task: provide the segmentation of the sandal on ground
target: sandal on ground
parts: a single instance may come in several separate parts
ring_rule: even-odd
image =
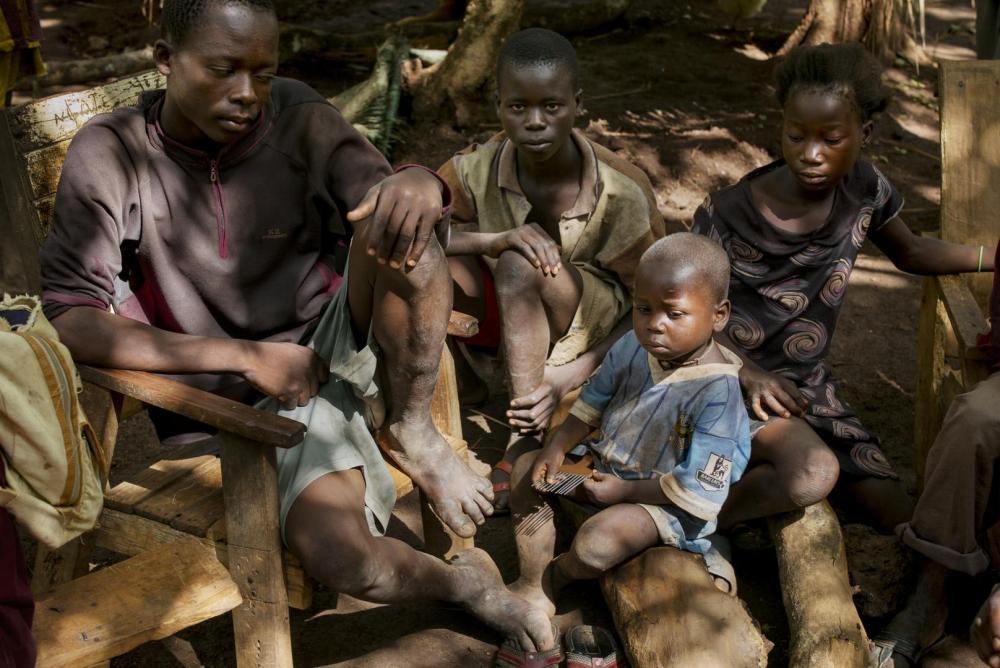
[[[556,645],[551,649],[541,652],[528,652],[522,649],[519,642],[512,638],[505,639],[501,645],[496,655],[494,668],[543,668],[560,666],[565,657],[560,639],[560,633],[557,627],[553,624],[552,629]]]
[[[499,471],[507,476],[507,480],[498,481],[492,483],[492,488],[495,495],[501,492],[509,492],[510,488],[510,478],[512,471],[512,464],[502,459],[493,466],[492,471]],[[509,497],[508,499],[508,506],[501,508],[494,507],[494,517],[507,514],[509,513]]]
[[[600,627],[588,625],[579,625],[571,628],[566,632],[564,642],[566,649],[566,668],[617,668],[624,664],[619,661],[618,648],[611,634],[606,630]]]
[[[911,666],[916,666],[920,651],[916,643],[911,640],[898,636],[892,632],[883,631],[873,639],[873,647],[871,651],[871,665],[875,668],[894,668],[893,656],[898,655],[907,660]]]

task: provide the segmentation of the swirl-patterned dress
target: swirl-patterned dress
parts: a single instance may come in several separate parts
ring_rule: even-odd
[[[785,164],[780,160],[748,173],[738,183],[710,195],[695,213],[692,231],[713,238],[727,250],[731,264],[730,298],[733,306],[727,332],[734,345],[762,368],[793,380],[810,403],[805,419],[839,457],[842,475],[896,477],[874,434],[867,430],[849,405],[837,395],[837,385],[824,362],[844,298],[852,268],[867,235],[897,216],[903,205],[903,198],[873,164],[860,159],[837,187],[829,219],[821,228],[802,236],[777,229],[760,214],[753,201],[750,186],[752,180]],[[765,423],[753,421],[753,432]]]

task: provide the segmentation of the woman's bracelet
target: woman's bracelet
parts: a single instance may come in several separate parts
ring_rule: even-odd
[[[982,268],[984,249],[984,245],[980,245],[977,272],[978,273],[982,272]]]

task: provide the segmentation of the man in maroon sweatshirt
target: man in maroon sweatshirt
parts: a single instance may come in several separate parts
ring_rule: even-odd
[[[880,654],[878,668],[914,666],[920,653],[943,634],[949,611],[947,585],[952,572],[978,576],[991,565],[984,532],[1000,520],[996,503],[997,487],[996,467],[1000,459],[1000,273],[995,273],[989,312],[991,331],[980,338],[980,346],[994,362],[993,373],[969,392],[955,397],[927,457],[923,488],[910,521],[897,529],[904,543],[919,555],[920,573],[916,587],[905,607],[876,639]],[[1000,594],[994,593],[985,602],[973,625],[972,640],[981,658],[995,668],[1000,668]],[[1000,261],[1000,246],[998,242],[995,261]]]
[[[53,227],[41,253],[45,311],[76,358],[84,363],[175,374],[198,387],[235,394],[245,385],[269,398],[261,403],[308,425],[304,443],[277,456],[283,537],[311,575],[333,589],[379,603],[433,598],[461,603],[486,622],[532,647],[552,645],[552,631],[545,614],[509,594],[489,556],[474,549],[449,565],[383,535],[394,500],[394,487],[370,432],[378,428],[402,468],[430,498],[439,516],[460,535],[471,536],[493,508],[490,484],[455,456],[431,422],[429,407],[451,306],[451,284],[441,244],[447,244],[447,189],[428,169],[410,168],[396,170],[317,93],[299,82],[277,78],[278,26],[271,0],[167,0],[163,6],[163,38],[154,47],[157,66],[167,79],[167,89],[144,97],[139,106],[98,116],[80,130],[69,149],[57,194]]]

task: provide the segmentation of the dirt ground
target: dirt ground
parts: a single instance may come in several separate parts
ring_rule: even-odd
[[[796,25],[805,0],[770,0],[762,13],[734,32],[712,2],[635,0],[623,18],[598,33],[573,37],[581,62],[585,112],[579,124],[592,137],[643,167],[653,182],[661,211],[668,220],[687,222],[708,192],[731,183],[747,171],[778,157],[780,111],[773,98],[768,57]],[[912,494],[915,490],[912,455],[917,316],[920,280],[897,272],[878,250],[868,245],[859,259],[829,361],[864,421],[881,436],[885,450]],[[293,645],[298,666],[490,666],[497,636],[456,610],[438,606],[374,606],[321,591],[311,611],[292,613]],[[940,181],[936,66],[914,68],[900,61],[886,72],[895,97],[867,154],[906,197],[905,219],[917,233],[936,228]],[[51,0],[41,3],[46,55],[51,60],[97,56],[147,44],[151,34],[135,0]],[[875,539],[863,527],[847,528],[852,561],[870,631],[884,622],[906,582],[906,562],[888,540]],[[113,666],[233,665],[232,634],[228,617],[205,623],[165,642],[151,643],[111,662]],[[340,31],[360,31],[433,8],[434,0],[356,2],[310,0],[280,11],[284,20]],[[776,643],[769,665],[786,666],[786,633],[772,551],[736,549],[741,592],[767,636]],[[463,130],[414,122],[401,123],[392,158],[395,163],[416,162],[436,166],[470,141],[482,140],[500,128],[484,100],[482,125]],[[927,0],[927,44],[934,59],[972,58],[974,13],[968,0]],[[329,96],[366,77],[369,65],[300,57],[284,65],[284,73],[300,77]],[[483,410],[466,412],[466,438],[483,461],[498,460],[507,431],[497,419],[504,401],[498,399]],[[118,480],[165,452],[151,437],[147,424],[137,420],[128,430],[131,438],[120,446],[114,476]],[[611,626],[596,586],[580,586],[561,608],[563,625],[580,620]],[[517,574],[507,519],[490,520],[476,541],[492,553],[509,581]],[[401,501],[392,533],[403,536],[419,533],[419,514],[412,496]],[[957,648],[942,665],[960,665],[961,643]]]

